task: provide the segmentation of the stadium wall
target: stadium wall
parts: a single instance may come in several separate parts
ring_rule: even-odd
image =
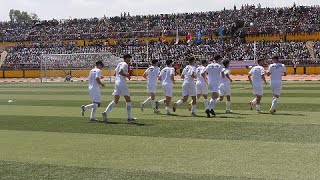
[[[40,78],[41,74],[41,70],[0,70],[0,78]],[[46,73],[47,77],[64,77],[66,76],[66,72],[71,72],[72,76],[77,77],[87,77],[89,74],[89,70],[47,70]],[[305,74],[309,75],[314,74],[320,74],[320,67],[298,67],[297,70],[297,74]],[[233,69],[231,74],[238,75],[247,75],[248,73],[248,69]],[[137,71],[135,68],[132,72],[132,76],[142,76],[145,70],[146,69],[138,69]],[[114,70],[110,71],[111,70],[103,70],[102,72],[103,76],[109,76],[109,75],[113,76],[114,74]],[[292,75],[294,71],[293,67],[287,67],[287,73]]]

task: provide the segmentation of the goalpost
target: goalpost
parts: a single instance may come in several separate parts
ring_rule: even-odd
[[[102,76],[109,76],[109,80],[112,81],[113,73],[114,75],[114,70],[118,63],[122,61],[122,58],[116,56],[108,52],[102,52],[100,53],[88,53],[66,54],[42,54],[41,57],[40,70],[41,68],[41,74],[40,76],[41,82],[55,82],[64,81],[68,75],[74,80],[82,81],[87,79],[90,70],[95,67],[95,62],[99,60],[103,62],[105,66],[102,72]]]

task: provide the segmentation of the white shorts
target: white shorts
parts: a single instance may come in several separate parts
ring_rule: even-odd
[[[230,84],[221,84],[219,88],[219,92],[220,96],[230,96],[231,94]]]
[[[208,88],[207,84],[199,83],[197,83],[196,86],[196,94],[202,94],[207,95],[208,93]]]
[[[92,102],[99,103],[101,103],[101,94],[100,89],[89,89],[89,94],[91,98]]]
[[[172,97],[173,95],[173,86],[171,85],[162,85],[162,89],[164,94],[164,96],[168,97]]]
[[[114,91],[112,95],[114,95],[115,97],[115,95],[130,96],[130,94],[127,86],[119,86],[115,85]]]
[[[271,89],[273,94],[276,95],[280,96],[282,91],[282,85],[280,84],[274,84],[276,85],[272,84],[271,85]]]
[[[220,84],[209,84],[209,87],[212,93],[219,93],[219,88]]]
[[[182,93],[183,97],[186,96],[196,96],[196,88],[194,83],[183,83],[182,88]]]
[[[253,94],[256,95],[262,96],[263,94],[263,85],[258,86],[260,85],[256,86],[253,86]]]
[[[157,89],[157,85],[156,84],[150,85],[148,83],[147,88],[148,93],[156,93]]]

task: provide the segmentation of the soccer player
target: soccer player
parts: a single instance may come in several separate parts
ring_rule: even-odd
[[[181,76],[184,80],[183,79],[182,92],[183,98],[174,103],[173,108],[173,112],[175,112],[177,107],[188,100],[188,97],[191,96],[192,100],[191,116],[197,117],[197,114],[195,113],[196,107],[196,88],[194,79],[196,78],[196,74],[195,59],[194,57],[190,57],[188,61],[189,61],[189,65],[184,68],[182,72]]]
[[[209,102],[208,101],[208,86],[205,79],[203,78],[201,74],[207,65],[208,64],[206,60],[202,60],[201,62],[201,66],[199,66],[196,70],[196,75],[197,79],[196,84],[196,89],[197,99],[200,99],[201,94],[204,98],[205,109],[207,107]],[[191,103],[192,105],[192,102]]]
[[[171,60],[166,60],[166,67],[161,70],[159,77],[159,79],[162,83],[162,88],[165,98],[165,99],[160,100],[158,103],[159,105],[165,103],[165,106],[166,112],[169,116],[171,114],[170,111],[170,103],[172,98],[173,92],[173,87],[175,83],[174,77],[175,71],[173,67],[172,66],[173,61]]]
[[[132,116],[131,107],[131,101],[130,94],[128,88],[126,79],[130,80],[131,78],[128,67],[128,65],[132,56],[128,54],[123,56],[124,62],[120,62],[117,66],[115,70],[115,76],[116,76],[114,92],[113,91],[114,99],[109,105],[108,105],[106,109],[102,114],[103,119],[106,123],[108,119],[108,114],[115,105],[119,103],[120,95],[124,96],[124,97],[126,101],[126,107],[128,118],[128,122],[130,123],[136,121],[137,119]]]
[[[81,106],[82,114],[83,117],[85,112],[85,111],[89,109],[91,109],[90,121],[93,122],[97,121],[95,118],[97,109],[101,104],[101,97],[100,86],[104,87],[104,84],[101,83],[102,76],[101,74],[101,70],[104,66],[103,62],[102,61],[98,61],[94,64],[96,65],[94,69],[91,70],[88,78],[89,80],[89,88],[88,86],[90,96],[93,103],[92,104],[84,105]]]
[[[152,64],[144,73],[143,76],[147,81],[147,90],[150,95],[145,101],[141,103],[141,111],[144,111],[144,108],[146,104],[151,103],[153,110],[154,113],[159,113],[159,111],[157,110],[155,98],[155,94],[157,90],[157,84],[158,76],[160,72],[160,70],[158,66],[158,61],[153,59]]]
[[[256,97],[252,100],[249,102],[249,106],[252,111],[254,105],[256,105],[256,109],[257,113],[261,113],[260,104],[261,106],[261,101],[263,94],[263,82],[266,86],[267,83],[265,77],[265,71],[263,67],[264,63],[264,61],[265,60],[262,59],[258,60],[258,65],[253,67],[250,71],[248,75],[248,78],[253,88],[253,93]]]
[[[222,77],[220,86],[219,87],[219,91],[220,97],[217,99],[216,104],[217,104],[222,101],[223,101],[225,95],[227,97],[226,106],[226,113],[232,113],[231,106],[231,91],[230,84],[232,81],[232,79],[230,77],[231,72],[229,68],[230,62],[229,60],[223,60],[222,63],[224,67],[222,70],[224,75],[224,77]]]
[[[221,56],[219,55],[215,55],[214,60],[211,64],[207,65],[207,67],[203,70],[202,74],[201,74],[206,81],[206,82],[209,86],[210,89],[212,93],[212,97],[207,107],[205,112],[206,112],[208,118],[210,118],[210,112],[211,114],[211,115],[216,116],[215,112],[214,111],[214,107],[216,102],[219,97],[219,88],[221,80],[221,77],[224,77],[223,68],[219,63]],[[206,77],[207,75],[207,79]]]
[[[273,98],[271,107],[269,111],[272,115],[273,114],[276,112],[276,108],[282,89],[282,76],[286,76],[286,69],[285,65],[279,62],[279,57],[277,56],[273,56],[272,60],[273,64],[270,65],[268,69],[267,75],[270,76],[270,81],[271,89],[273,94]]]

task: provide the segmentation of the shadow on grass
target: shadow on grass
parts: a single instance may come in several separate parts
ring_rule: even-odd
[[[121,122],[109,121],[106,123],[103,121],[98,121],[94,122],[87,122],[91,124],[95,124],[99,123],[97,124],[113,125],[127,125],[142,126],[154,126],[151,124],[147,124],[135,122]]]

